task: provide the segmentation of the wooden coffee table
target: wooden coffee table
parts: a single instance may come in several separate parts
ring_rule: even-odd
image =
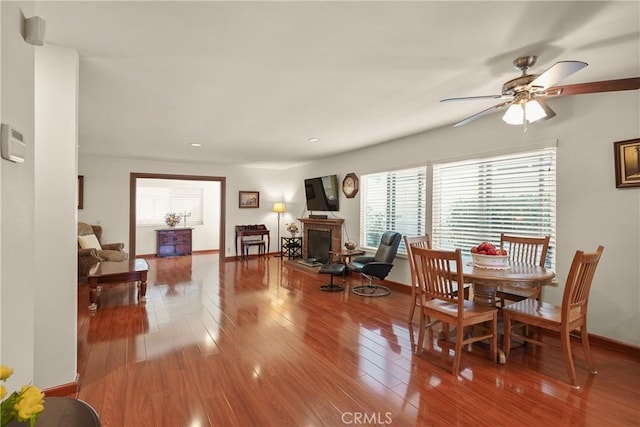
[[[143,259],[137,259],[128,261],[114,262],[107,261],[101,262],[92,267],[88,275],[90,290],[90,301],[89,310],[95,311],[99,303],[102,285],[120,283],[133,281],[137,282],[138,288],[138,303],[142,303],[146,302],[147,273],[149,268],[147,262]]]

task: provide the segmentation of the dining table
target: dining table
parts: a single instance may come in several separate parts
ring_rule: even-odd
[[[481,305],[496,307],[496,293],[499,287],[517,289],[558,285],[555,281],[555,273],[551,270],[544,267],[516,262],[511,262],[503,267],[481,267],[476,265],[470,260],[463,260],[463,275],[465,283],[471,283],[474,303]],[[497,362],[501,364],[506,363],[506,357],[502,349],[499,347]]]
[[[533,265],[515,262],[509,262],[505,267],[481,267],[476,265],[471,261],[463,261],[463,274],[465,283],[471,283],[473,291],[473,302],[481,305],[496,306],[496,294],[498,287],[517,289],[525,289],[544,286],[555,285],[555,273],[551,270],[537,265]]]

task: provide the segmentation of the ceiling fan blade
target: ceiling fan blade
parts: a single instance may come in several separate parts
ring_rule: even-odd
[[[632,90],[636,90],[640,89],[640,77],[631,78],[583,83],[577,84],[551,87],[544,92],[546,95],[553,96],[562,96],[583,94],[605,92],[619,91]]]
[[[454,124],[453,127],[457,127],[463,125],[481,117],[487,115],[508,105],[513,101],[507,101],[502,103],[501,103],[481,111]]]
[[[527,86],[530,88],[538,87],[537,88],[545,89],[562,80],[572,74],[580,70],[588,65],[587,63],[579,61],[560,61],[555,64],[537,77]]]
[[[459,101],[469,100],[484,99],[511,99],[514,97],[510,95],[487,95],[485,96],[480,96],[462,97],[448,98],[440,100],[440,102]]]
[[[540,121],[545,121],[550,119],[556,116],[556,114],[549,106],[545,99],[541,98],[536,98],[537,102],[540,104],[544,111],[546,115],[544,118],[540,119]]]

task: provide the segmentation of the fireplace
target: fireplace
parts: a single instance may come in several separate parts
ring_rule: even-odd
[[[318,258],[321,262],[325,262],[329,260],[329,251],[338,252],[342,249],[342,227],[344,220],[339,218],[323,219],[299,218],[298,220],[303,224],[303,258]],[[318,237],[322,237],[323,243],[318,243],[314,242]],[[316,244],[321,245],[321,248],[314,247]]]
[[[307,230],[307,258],[315,258],[319,262],[323,264],[329,262],[329,252],[331,249],[331,230],[311,229],[311,228]]]

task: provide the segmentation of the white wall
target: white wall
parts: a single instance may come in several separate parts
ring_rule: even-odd
[[[77,373],[76,360],[77,336],[77,263],[76,178],[78,69],[78,52],[72,49],[46,45],[36,49],[35,74],[35,235],[35,378],[39,387],[48,387],[73,382]]]
[[[33,13],[33,3],[1,2],[2,14],[2,52],[1,99],[2,123],[9,123],[22,133],[26,144],[26,159],[22,165],[2,159],[0,187],[2,232],[0,236],[1,255],[0,288],[2,302],[0,324],[2,331],[2,342],[0,348],[0,362],[14,368],[15,372],[7,384],[7,390],[13,390],[28,382],[34,381],[35,333],[35,290],[34,259],[35,251],[33,225],[34,217],[34,47],[25,43],[19,31],[22,14],[30,17]]]
[[[458,128],[445,128],[404,138],[316,163],[305,171],[312,174],[338,173],[342,177],[349,172],[361,174],[465,157],[478,156],[536,145],[545,141],[558,140],[557,163],[557,277],[563,284],[576,249],[593,250],[601,243],[605,249],[592,289],[589,312],[589,329],[591,333],[640,346],[640,273],[638,266],[640,255],[640,189],[616,189],[613,158],[613,142],[640,137],[640,93],[633,91],[558,98],[550,101],[558,116],[549,121],[532,125],[525,134],[522,127],[504,125],[499,115],[492,115]],[[356,235],[359,228],[359,195],[354,199],[341,198],[339,215],[345,219],[350,233]],[[411,283],[406,258],[398,258],[388,279],[405,284]],[[545,299],[558,304],[562,298],[562,288],[549,288],[544,291]]]
[[[183,219],[177,228],[185,226],[193,229],[192,232],[192,251],[213,250],[219,250],[220,202],[220,182],[214,181],[203,181],[199,180],[191,181],[167,179],[169,180],[161,180],[164,186],[191,187],[202,188],[203,194],[203,219],[202,224],[189,223],[190,218]],[[136,229],[136,254],[141,255],[156,254],[156,229],[166,228],[166,226],[138,226]],[[107,244],[112,242],[103,241]]]

